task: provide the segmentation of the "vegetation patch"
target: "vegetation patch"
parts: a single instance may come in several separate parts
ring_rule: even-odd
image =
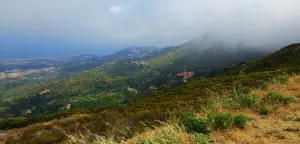
[[[112,108],[99,108],[77,109],[69,110],[33,118],[27,118],[29,124],[49,121],[55,119],[59,119],[82,113],[89,114],[88,118],[74,120],[74,122],[79,124],[74,125],[73,123],[66,123],[60,126],[61,129],[66,130],[66,133],[79,132],[84,132],[79,128],[83,125],[85,126],[94,133],[106,136],[106,134],[114,135],[116,137],[124,137],[124,133],[119,132],[118,127],[127,127],[130,129],[130,133],[134,134],[135,133],[144,132],[145,129],[140,125],[140,121],[147,122],[152,125],[155,124],[155,120],[165,121],[171,117],[169,116],[180,116],[182,112],[186,111],[188,109],[193,109],[197,111],[203,110],[206,106],[212,104],[208,99],[212,96],[207,93],[206,89],[217,88],[216,94],[221,94],[225,91],[229,92],[230,94],[227,99],[235,103],[234,93],[230,93],[233,87],[243,86],[244,87],[259,88],[263,82],[268,82],[275,76],[283,73],[280,71],[273,71],[269,72],[261,72],[244,75],[224,76],[219,76],[212,78],[205,79],[188,83],[180,87],[176,87],[157,92],[154,96],[146,97],[142,100],[127,101],[129,103]],[[183,121],[182,125],[186,126],[191,129],[191,132],[200,132],[207,133],[212,131],[212,126],[206,117],[201,119],[191,117],[188,117]],[[249,94],[249,89],[246,88],[242,91],[240,87],[237,92]],[[9,141],[13,143],[21,138],[16,137]],[[252,103],[250,99],[250,106],[245,103],[246,107],[250,107]],[[25,128],[24,131],[30,131],[30,128]],[[106,122],[110,123],[112,125],[105,125]],[[15,128],[18,126],[14,125],[10,126]],[[122,116],[122,120],[118,119]],[[68,129],[72,126],[72,130]],[[131,134],[126,138],[130,138]],[[227,103],[231,106],[232,103]],[[206,110],[212,110],[211,108]],[[188,124],[189,122],[192,126]]]
[[[240,115],[235,115],[233,118],[234,124],[235,126],[241,128],[245,128],[246,123],[251,119],[246,115],[244,114],[238,114]]]
[[[238,103],[238,107],[241,108],[253,108],[255,107],[258,100],[259,100],[259,96],[257,96],[257,95],[253,93],[248,91],[243,91],[245,92],[240,92],[236,93],[236,95],[234,101],[237,105]]]
[[[184,126],[187,131],[191,133],[193,132],[202,133],[207,133],[211,132],[211,129],[209,124],[207,120],[202,118],[196,118],[195,114],[190,111],[183,113],[183,115],[181,117],[181,122]]]
[[[289,76],[287,75],[281,75],[277,76],[273,78],[273,82],[276,83],[284,84],[288,82],[289,78]]]
[[[291,97],[285,97],[277,93],[273,92],[270,92],[266,94],[266,100],[268,101],[275,102],[279,103],[286,104],[293,102],[295,100]]]
[[[261,90],[268,90],[269,88],[269,83],[265,83],[267,82],[263,83],[260,89]]]
[[[157,131],[152,135],[143,137],[138,140],[137,144],[179,144],[181,143],[181,139],[179,131],[179,128],[176,127],[172,125],[168,124],[166,124],[166,125]]]
[[[208,133],[212,131],[213,130],[223,130],[231,128],[234,126],[241,128],[244,128],[246,124],[250,119],[247,115],[243,114],[239,114],[234,116],[230,113],[209,113],[206,118],[197,118],[194,113],[190,112],[192,111],[188,111],[184,113],[183,113],[181,117],[181,123],[185,128],[188,132],[193,133],[191,132],[202,133]]]
[[[300,128],[288,127],[283,129],[285,130],[283,131],[294,132],[299,132],[300,130]]]
[[[268,115],[269,114],[269,110],[265,104],[262,104],[260,108],[259,114],[262,115]]]
[[[17,127],[17,128],[25,126],[29,124],[29,120],[27,118],[23,118],[19,117],[21,118],[6,118],[0,119],[0,128],[3,129],[12,129]]]
[[[201,133],[195,133],[193,136],[193,137],[195,141],[196,142],[200,144],[210,144],[208,143],[212,140],[208,138],[203,134]]]
[[[85,136],[81,134],[82,135],[78,135],[72,136],[74,135],[68,135],[67,141],[66,139],[62,144],[117,144],[117,142],[112,138],[106,138],[101,136],[89,134],[87,137],[85,134]]]
[[[232,114],[228,113],[211,113],[207,115],[208,120],[214,130],[224,130],[232,127],[233,125],[233,118]]]

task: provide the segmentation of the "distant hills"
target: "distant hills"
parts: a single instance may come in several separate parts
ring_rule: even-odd
[[[159,49],[154,47],[127,47],[129,48],[125,48],[111,55],[103,56],[101,56],[89,55],[89,58],[85,59],[82,59],[74,60],[70,62],[63,65],[63,67],[62,71],[67,72],[80,72],[86,70],[95,68],[109,62],[116,61],[123,61],[136,60],[141,59],[147,56],[150,56],[152,52],[157,51],[159,51]],[[73,57],[70,58],[74,59]]]
[[[178,46],[162,49],[142,59],[125,61],[112,61],[94,69],[84,71],[67,78],[30,85],[25,85],[0,92],[2,100],[0,104],[1,116],[11,117],[0,119],[0,129],[9,129],[4,140],[10,143],[59,143],[72,138],[81,139],[88,143],[93,140],[88,134],[109,137],[113,134],[116,141],[126,140],[134,140],[136,136],[147,136],[154,131],[157,135],[156,141],[163,139],[160,129],[171,125],[176,128],[181,136],[196,134],[181,128],[190,128],[216,141],[235,142],[239,143],[246,141],[230,137],[219,139],[222,135],[231,135],[237,131],[242,133],[241,138],[246,135],[249,142],[257,141],[261,142],[270,141],[287,143],[291,140],[295,141],[298,130],[292,128],[298,125],[299,94],[298,90],[299,76],[300,71],[298,63],[299,44],[294,44],[283,48],[278,51],[263,58],[259,58],[264,52],[237,49],[229,51],[220,43],[215,41],[207,42],[203,41],[199,43],[192,41]],[[217,64],[226,67],[226,60],[232,60],[234,64],[227,68],[225,72],[220,72],[213,67]],[[216,128],[217,125],[223,127],[225,122],[235,126],[237,121],[243,123],[243,127],[235,128],[228,125],[229,130]],[[270,133],[271,137],[257,137],[257,132],[264,133],[268,124],[272,124],[267,129],[274,132]],[[288,135],[292,134],[291,139],[278,137],[278,131]],[[230,115],[244,114],[243,118],[234,118]],[[274,127],[274,123],[283,123],[278,127]],[[145,139],[137,139],[139,144]],[[209,134],[203,133],[204,127]],[[206,68],[206,63],[210,63],[210,67]],[[196,53],[204,59],[192,54]],[[202,72],[196,72],[200,67]],[[171,134],[168,131],[163,136]],[[184,63],[183,68],[179,64]],[[83,133],[84,137],[78,135]],[[249,62],[244,60],[249,58]],[[70,138],[70,134],[75,136]],[[248,117],[246,121],[244,116]]]
[[[83,55],[69,58],[67,62],[62,64],[61,72],[71,75],[67,78],[58,79],[47,81],[42,81],[33,85],[24,85],[6,90],[0,93],[3,102],[2,115],[29,116],[51,113],[57,111],[64,110],[67,104],[71,104],[73,109],[88,107],[109,107],[118,105],[141,99],[146,96],[150,96],[158,91],[183,84],[190,81],[204,78],[220,74],[230,65],[240,61],[257,59],[265,55],[267,52],[254,49],[229,48],[224,46],[223,42],[218,41],[206,36],[204,37],[195,39],[181,45],[160,49],[153,47],[136,47],[126,48],[112,55],[105,56]],[[34,108],[29,115],[24,115],[24,111]],[[39,93],[46,90],[50,92],[43,94]],[[23,89],[27,92],[22,93]]]

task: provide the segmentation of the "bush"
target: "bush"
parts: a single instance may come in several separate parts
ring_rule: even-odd
[[[263,83],[260,89],[261,90],[267,90],[269,88],[269,84],[267,83]]]
[[[289,79],[289,76],[287,75],[279,75],[281,76],[277,76],[273,78],[273,82],[274,82],[277,83],[275,82],[282,84],[287,83]]]
[[[233,126],[233,118],[232,114],[228,113],[211,113],[207,115],[208,120],[211,125],[212,125],[213,129],[220,130],[222,130],[230,128]]]
[[[263,104],[262,103],[259,114],[262,115],[268,115],[269,111],[269,109]]]
[[[238,114],[240,115],[235,115],[233,119],[234,123],[235,126],[240,128],[244,128],[246,124],[249,119],[249,117],[248,116],[243,114]]]
[[[295,121],[300,122],[300,117],[297,117],[295,120]]]
[[[288,127],[283,129],[284,131],[293,132],[299,132],[300,130],[300,128],[299,128]]]
[[[188,112],[184,112],[181,116],[181,118],[180,120],[182,125],[184,125],[185,129],[189,132],[190,132],[207,133],[211,131],[210,125],[208,123],[206,119],[198,118],[197,119],[195,113],[191,111],[186,111]]]
[[[26,126],[29,124],[29,119],[27,118],[17,117],[19,118],[6,118],[0,119],[0,129],[7,129],[18,128]]]
[[[287,104],[292,102],[295,100],[291,97],[283,97],[280,99],[280,103]]]
[[[239,105],[240,108],[251,108],[255,107],[258,100],[258,96],[252,93],[241,93],[243,94],[239,94],[236,100]]]
[[[270,92],[266,94],[266,96],[267,100],[279,103],[286,104],[290,103],[294,101],[294,99],[290,97],[284,97],[281,95],[277,93],[273,92]]]
[[[238,93],[247,94],[248,94],[252,92],[252,90],[248,87],[240,87],[238,91],[240,92]]]
[[[184,126],[187,131],[191,133],[191,132],[204,133],[209,133],[211,130],[210,126],[206,119],[198,118],[194,117],[190,117],[186,119],[185,123],[183,123]]]
[[[196,117],[196,115],[194,111],[190,110],[183,112],[180,118],[181,123],[184,123],[186,119],[190,118],[191,117]]]
[[[195,133],[193,137],[196,143],[203,144],[209,144],[209,143],[211,140],[209,138],[205,137],[205,135],[201,133]]]

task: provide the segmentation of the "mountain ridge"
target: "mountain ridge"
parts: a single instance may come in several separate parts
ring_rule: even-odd
[[[106,58],[106,63],[94,69],[81,69],[82,72],[69,77],[62,80],[58,80],[42,83],[36,88],[32,90],[28,90],[26,95],[19,96],[19,93],[12,93],[13,89],[2,93],[8,98],[18,98],[10,103],[10,99],[5,99],[7,109],[6,113],[9,115],[24,115],[24,111],[35,108],[28,116],[50,113],[64,109],[67,104],[72,104],[72,108],[78,108],[99,106],[106,107],[118,105],[153,95],[158,91],[163,89],[181,85],[188,81],[195,80],[220,74],[232,63],[241,60],[235,53],[225,49],[222,42],[206,37],[199,39],[190,41],[181,45],[166,48],[158,50],[155,48],[142,52],[143,57],[132,55],[124,59],[132,50],[148,48],[130,48],[128,54],[128,49],[124,49],[115,55],[105,56],[101,58]],[[192,73],[188,77],[180,76],[179,73],[186,72]],[[49,89],[49,93],[41,95],[40,92]],[[87,66],[84,62],[82,66]],[[253,59],[257,56],[252,56]]]
[[[78,132],[84,133],[86,129],[95,134],[108,137],[112,134],[116,137],[117,141],[121,138],[129,139],[140,133],[147,131],[147,129],[155,127],[162,127],[161,122],[176,119],[184,112],[191,109],[197,111],[200,116],[196,117],[202,117],[204,113],[213,112],[218,116],[223,116],[224,112],[231,112],[236,110],[251,111],[251,114],[256,112],[255,117],[259,119],[257,122],[264,123],[268,122],[268,117],[262,118],[257,114],[262,115],[270,113],[276,113],[276,106],[293,109],[297,102],[290,99],[297,99],[297,93],[292,93],[292,97],[284,95],[288,92],[296,92],[289,88],[291,83],[294,88],[298,88],[300,70],[298,66],[294,65],[292,69],[268,71],[260,71],[238,75],[221,75],[193,81],[180,86],[167,89],[158,90],[154,95],[140,99],[129,101],[125,104],[114,107],[103,107],[62,111],[48,115],[38,117],[26,118],[16,118],[4,119],[0,121],[0,127],[8,129],[22,127],[33,124],[20,130],[19,137],[11,133],[8,141],[14,143],[23,140],[29,143],[35,142],[41,140],[52,143],[64,141],[67,137],[65,133],[72,134]],[[112,63],[99,67],[105,70],[111,70],[119,63]],[[37,134],[41,130],[46,132],[46,139]],[[285,87],[284,91],[274,91],[283,86]],[[63,129],[64,133],[59,133],[56,128]],[[280,126],[288,131],[295,130]],[[101,72],[99,68],[90,71]],[[290,60],[298,61],[298,56]],[[259,101],[257,101],[255,93],[259,95]],[[127,127],[121,132],[117,130]],[[84,76],[91,76],[88,72]],[[110,96],[116,96],[112,92]],[[108,78],[107,82],[112,81]],[[73,80],[79,80],[77,77]],[[253,121],[250,126],[253,127]],[[290,122],[291,125],[296,122]],[[213,132],[214,135],[219,132]],[[84,131],[81,127],[85,127]],[[225,113],[226,117],[229,114]],[[282,120],[277,121],[282,123]],[[273,128],[267,127],[271,130]]]
[[[244,62],[234,65],[227,69],[227,74],[231,74],[246,73],[261,71],[271,70],[280,69],[278,68],[285,69],[290,69],[294,68],[298,65],[300,64],[300,59],[297,58],[300,56],[300,45],[299,43],[295,43],[281,48],[281,49],[270,55],[259,60],[247,62]]]

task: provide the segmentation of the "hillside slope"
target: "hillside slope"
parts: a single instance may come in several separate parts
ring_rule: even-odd
[[[195,138],[210,140],[216,143],[263,143],[267,142],[290,143],[298,142],[297,135],[299,128],[299,105],[299,78],[300,70],[296,64],[293,68],[294,69],[259,72],[242,75],[220,76],[190,82],[181,86],[159,91],[151,97],[147,97],[141,100],[131,101],[127,104],[115,107],[83,109],[64,111],[44,116],[29,118],[17,118],[1,119],[0,124],[0,129],[9,129],[2,139],[10,143],[59,143],[63,141],[70,143],[77,143],[72,140],[79,140],[83,143],[90,143],[95,135],[99,135],[99,140],[106,143],[113,134],[113,137],[109,141],[114,142],[140,143],[146,141],[152,141],[156,142],[165,139],[174,140],[180,143],[195,143]],[[196,136],[188,131],[188,127],[178,121],[182,118],[181,114],[188,110],[192,110],[197,112],[196,122],[199,118],[207,120],[213,112],[222,119],[231,116],[226,113],[230,113],[235,116],[238,114],[245,114],[250,117],[244,129],[235,128],[231,126],[226,127],[226,130],[218,131],[218,126],[210,121],[208,131],[205,135],[201,134]],[[111,70],[115,70],[116,63],[111,63],[111,67],[106,65],[100,68],[106,71]],[[109,76],[102,78],[108,82],[112,81]],[[163,123],[171,120],[171,124],[164,125]],[[165,135],[164,131],[172,130],[167,133],[172,135]],[[102,76],[101,71],[94,71]],[[124,76],[131,75],[125,71]],[[13,129],[13,128],[25,127],[20,129]],[[85,77],[89,77],[88,72]],[[78,78],[73,79],[77,82]]]
[[[7,135],[3,137],[9,143],[17,143],[22,141],[24,143],[58,143],[62,141],[68,140],[70,134],[80,138],[80,133],[86,135],[90,133],[106,136],[114,135],[116,140],[128,139],[134,137],[139,137],[138,133],[142,133],[146,130],[153,128],[153,126],[162,126],[160,121],[170,120],[177,123],[181,113],[187,110],[192,109],[198,113],[197,117],[202,117],[211,112],[226,113],[230,112],[231,114],[242,113],[255,118],[247,124],[246,128],[242,130],[238,129],[232,129],[220,132],[214,131],[206,136],[217,142],[239,142],[243,143],[252,142],[262,142],[266,140],[272,141],[276,140],[284,142],[292,142],[298,140],[293,138],[297,131],[298,122],[292,122],[296,119],[299,112],[299,97],[299,76],[295,76],[291,78],[283,74],[287,72],[272,72],[255,73],[247,75],[224,76],[206,79],[187,84],[182,87],[173,88],[169,90],[159,93],[155,96],[149,97],[144,100],[133,102],[120,107],[101,109],[88,109],[80,111],[71,111],[34,119],[2,120],[0,124],[1,128],[12,128],[16,126],[23,126],[31,123],[32,125],[21,129],[9,130]],[[237,131],[249,136],[243,142],[231,136]],[[261,137],[257,141],[257,135],[249,134],[255,131],[271,137]],[[262,111],[264,104],[267,108],[267,113],[263,111],[262,116],[258,116]],[[276,123],[278,127],[269,126],[267,125]],[[52,119],[58,119],[53,121],[43,122]],[[298,70],[290,73],[299,73],[300,71]],[[268,97],[269,93],[276,96]],[[280,136],[281,130],[284,137]],[[42,123],[34,124],[39,121]],[[226,135],[225,139],[222,135]],[[276,133],[271,133],[276,130]]]
[[[245,63],[241,63],[234,65],[227,69],[227,74],[231,74],[248,73],[262,71],[273,70],[280,69],[278,68],[284,69],[297,68],[300,64],[300,43],[295,43],[297,44],[292,44],[288,46],[282,48],[278,51],[260,60],[253,61]]]
[[[20,96],[16,94],[10,95],[8,99],[2,100],[6,109],[2,111],[2,115],[11,116],[34,116],[63,110],[66,109],[68,104],[72,109],[88,107],[107,107],[114,106],[143,98],[143,97],[152,95],[160,90],[178,85],[182,85],[185,81],[195,80],[215,75],[223,72],[226,67],[233,63],[242,60],[235,53],[243,53],[243,51],[233,52],[225,48],[221,42],[212,39],[208,37],[204,37],[199,39],[195,39],[184,44],[175,47],[171,47],[159,50],[152,48],[147,51],[141,51],[135,48],[126,49],[115,54],[119,60],[109,62],[95,69],[85,71],[66,79],[48,83],[43,83],[39,86],[35,85],[36,89],[28,90]],[[138,57],[138,59],[125,59],[121,58],[129,55],[132,57]],[[15,89],[11,89],[4,94],[9,94]],[[135,54],[140,51],[142,55]],[[30,114],[25,112],[30,109]],[[258,56],[254,55],[251,57],[255,58]],[[47,93],[40,93],[47,90]]]
[[[149,141],[161,143],[164,141],[167,143],[180,143],[184,144],[193,143],[208,143],[215,144],[222,143],[227,144],[231,143],[246,144],[271,143],[294,144],[300,142],[299,132],[300,130],[300,105],[299,107],[300,99],[299,95],[300,87],[300,79],[299,75],[290,77],[286,83],[273,83],[269,85],[268,89],[263,90],[259,89],[254,89],[253,94],[257,95],[261,101],[267,99],[266,95],[273,93],[283,96],[293,98],[294,102],[287,104],[272,103],[267,105],[269,112],[265,115],[260,113],[259,109],[253,108],[230,109],[219,107],[216,111],[219,113],[230,113],[234,115],[242,114],[248,116],[251,120],[248,121],[244,128],[232,128],[224,130],[211,132],[197,139],[194,133],[187,133],[184,128],[180,127],[176,122],[164,124],[160,127],[156,127],[155,129],[150,129],[145,132],[136,135],[132,138],[125,141],[126,144],[137,144],[143,141]],[[197,114],[197,117],[202,118],[208,113],[203,112]]]

